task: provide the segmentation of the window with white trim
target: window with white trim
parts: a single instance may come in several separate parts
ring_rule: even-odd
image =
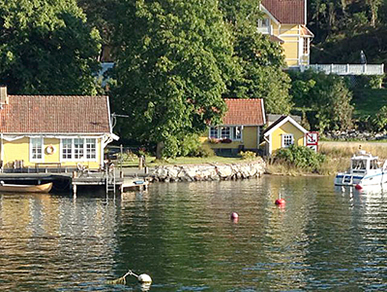
[[[285,148],[289,147],[289,146],[294,144],[294,139],[293,134],[283,134],[282,137],[282,147]]]
[[[62,151],[61,156],[63,160],[71,160],[72,158],[72,139],[62,139],[61,141],[62,147]]]
[[[215,139],[219,138],[219,131],[218,127],[211,127],[210,130],[210,138],[215,138]]]
[[[43,160],[43,139],[40,137],[36,138],[30,138],[30,160],[33,161],[39,161]]]
[[[233,140],[241,140],[242,138],[242,126],[236,126],[231,128],[233,128]]]
[[[97,138],[65,138],[61,140],[61,156],[62,160],[69,160],[82,161],[91,160],[95,161],[97,158]]]
[[[84,139],[82,138],[75,138],[74,141],[74,159],[76,160],[80,160],[84,159]]]
[[[97,147],[96,139],[94,138],[86,138],[86,159],[89,160],[95,160],[96,158],[96,145]]]
[[[220,127],[210,127],[209,136],[209,138],[216,139],[230,139],[234,141],[241,141],[242,139],[242,134],[243,126],[222,126]]]
[[[230,127],[222,127],[220,128],[220,132],[221,136],[219,136],[223,139],[230,139],[231,137]]]

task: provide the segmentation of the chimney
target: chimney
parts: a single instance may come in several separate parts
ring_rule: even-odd
[[[9,102],[9,98],[7,94],[7,87],[2,85],[0,85],[0,106],[5,105],[3,104],[8,104]]]

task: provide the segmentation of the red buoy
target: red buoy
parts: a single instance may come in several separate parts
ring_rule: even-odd
[[[239,217],[238,213],[234,212],[232,212],[230,217],[232,221],[237,222],[238,221]]]
[[[355,184],[355,189],[360,190],[362,189],[362,186],[358,184],[356,186]]]
[[[280,198],[276,200],[275,203],[277,205],[285,205],[285,200],[281,198]]]

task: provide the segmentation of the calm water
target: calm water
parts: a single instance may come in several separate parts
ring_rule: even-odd
[[[125,193],[121,199],[80,195],[75,200],[70,196],[0,194],[0,291],[142,291],[133,277],[127,277],[128,285],[107,285],[106,281],[121,277],[129,268],[138,273],[146,273],[152,276],[153,282],[150,291],[304,291],[309,290],[362,291],[387,291],[387,193],[377,190],[371,193],[343,192],[333,187],[333,178],[320,177],[296,178],[266,176],[262,179],[233,182],[152,184],[147,193]],[[280,193],[288,202],[284,208],[275,207],[274,202]],[[229,216],[234,210],[241,216],[238,223],[230,222]]]

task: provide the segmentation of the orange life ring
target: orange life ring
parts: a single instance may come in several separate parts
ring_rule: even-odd
[[[55,151],[55,147],[52,145],[48,145],[46,148],[46,152],[48,155],[52,155]]]

